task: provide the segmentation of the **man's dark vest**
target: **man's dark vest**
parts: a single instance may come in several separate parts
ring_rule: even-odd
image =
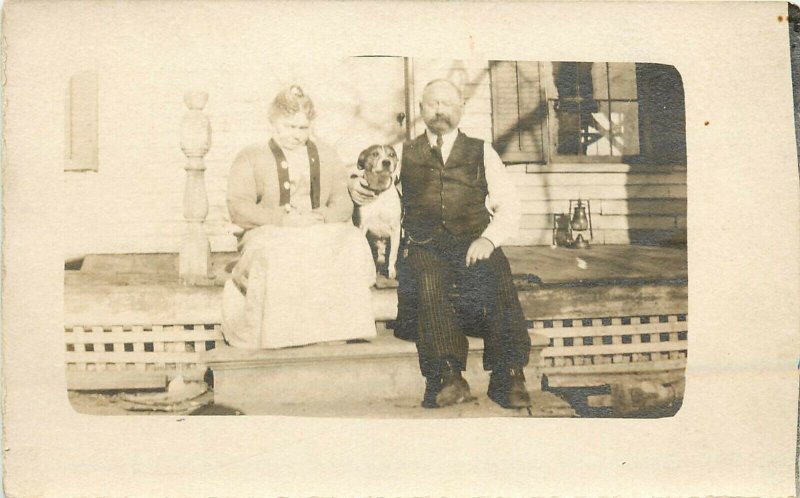
[[[485,204],[488,191],[484,166],[484,144],[482,140],[471,138],[459,132],[446,163],[442,164],[441,155],[431,147],[425,134],[404,144],[401,169],[402,201],[404,212],[403,226],[412,240],[422,241],[431,237],[443,229],[454,235],[472,238],[478,238],[489,224],[490,216]]]

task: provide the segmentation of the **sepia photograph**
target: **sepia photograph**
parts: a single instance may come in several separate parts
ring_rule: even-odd
[[[65,369],[71,404],[79,413],[299,415],[366,417],[660,417],[673,415],[681,406],[688,346],[686,219],[686,154],[684,92],[680,73],[672,66],[648,63],[448,60],[392,56],[351,57],[317,62],[277,60],[260,80],[245,78],[258,68],[240,64],[217,76],[225,85],[187,90],[171,83],[192,78],[166,72],[156,83],[127,73],[125,57],[99,67],[79,68],[65,82],[65,194],[69,196],[69,231],[82,235],[68,241],[65,262]],[[176,169],[164,175],[179,154],[185,155],[185,178]],[[120,122],[140,132],[125,136],[116,134]]]
[[[4,493],[14,496],[786,496],[796,493],[800,271],[800,189],[792,79],[799,76],[798,11],[781,2],[335,2],[225,1],[167,2],[13,0],[4,6],[2,23],[3,161],[3,375]]]

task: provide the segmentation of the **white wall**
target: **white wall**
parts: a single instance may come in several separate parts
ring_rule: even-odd
[[[184,90],[197,89],[210,93],[205,112],[212,124],[212,146],[206,158],[206,181],[210,206],[207,224],[213,251],[229,251],[235,248],[225,202],[226,175],[232,159],[242,146],[268,138],[267,106],[278,89],[290,83],[300,83],[315,101],[319,115],[314,130],[319,139],[336,146],[345,161],[353,163],[362,147],[378,142],[400,142],[403,131],[395,119],[405,108],[404,68],[402,58],[297,59],[291,64],[286,56],[269,54],[269,32],[251,34],[248,45],[221,45],[201,52],[176,25],[165,22],[148,26],[153,31],[135,39],[118,35],[111,26],[95,26],[82,47],[69,47],[60,63],[60,78],[41,82],[53,100],[54,129],[64,127],[63,104],[70,75],[83,70],[96,70],[99,77],[99,166],[97,172],[64,172],[63,220],[65,254],[149,252],[176,252],[184,227],[182,213],[185,159],[179,145]],[[568,173],[532,165],[516,165],[508,168],[520,190],[525,214],[516,244],[550,244],[551,213],[567,211],[568,198],[592,198],[597,242],[628,243],[628,228],[661,229],[685,225],[685,172],[643,175],[620,170],[621,165],[591,167],[607,172],[588,175],[580,164]],[[469,135],[491,141],[491,94],[487,61],[413,60],[414,111],[423,85],[432,78],[447,77],[464,85],[468,105],[460,127]],[[424,128],[417,116],[413,132],[418,135]],[[63,167],[63,155],[52,159],[56,167]]]
[[[194,88],[208,91],[209,99],[205,111],[212,125],[212,146],[206,157],[206,181],[210,206],[207,227],[214,251],[235,249],[225,202],[226,177],[231,162],[240,148],[252,142],[265,142],[268,138],[267,108],[278,89],[292,82],[298,82],[315,102],[318,114],[313,131],[320,140],[335,145],[346,162],[354,162],[361,150],[371,143],[402,140],[402,129],[395,119],[396,114],[404,111],[403,62],[401,58],[357,58],[299,63],[291,66],[243,56],[239,61],[228,60],[218,71],[205,73],[195,68],[181,69],[175,62],[167,60],[155,70],[138,68],[127,58],[108,61],[99,67],[99,172],[65,172],[65,188],[67,197],[66,228],[77,236],[69,238],[67,253],[175,252],[183,229],[182,207],[185,159],[179,144],[181,118],[185,111],[183,91]]]

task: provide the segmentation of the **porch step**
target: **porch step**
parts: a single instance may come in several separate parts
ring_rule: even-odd
[[[247,414],[303,414],[325,416],[399,416],[400,412],[417,410],[425,385],[419,371],[417,351],[413,343],[402,341],[385,332],[369,342],[353,343],[331,343],[276,350],[245,350],[223,347],[205,353],[205,362],[213,371],[215,404],[227,406]],[[487,411],[486,407],[493,405],[485,396],[489,374],[482,369],[483,340],[470,338],[467,370],[463,373],[477,398],[475,405],[459,407],[463,416],[478,416],[496,413],[511,415],[505,410]],[[541,351],[550,340],[538,334],[531,334],[532,342],[531,360],[525,371],[529,388],[543,404],[537,408],[537,414],[559,416],[573,413],[567,403],[548,393],[540,392],[541,379],[539,371]]]
[[[90,255],[65,272],[64,331],[68,382],[72,389],[107,389],[160,386],[178,373],[186,378],[202,379],[209,359],[216,377],[218,403],[238,404],[247,413],[298,413],[298,398],[307,412],[322,415],[337,413],[364,416],[394,416],[404,410],[417,410],[424,384],[419,372],[414,345],[385,335],[368,344],[330,344],[276,351],[247,352],[224,348],[220,324],[222,284],[228,276],[223,268],[233,255],[214,253],[213,267],[217,285],[190,288],[178,284],[177,255]],[[665,350],[667,359],[687,349],[680,332],[669,331],[669,343],[662,343],[660,327],[652,338],[656,350],[643,352],[637,344],[628,364],[616,365],[617,359],[627,360],[627,350],[614,350],[618,337],[610,332],[627,323],[638,327],[633,332],[617,331],[635,338],[648,331],[638,317],[647,317],[651,324],[669,315],[685,316],[688,298],[685,249],[594,245],[590,251],[530,247],[506,248],[529,329],[554,337],[553,345],[543,353],[552,362],[541,368],[533,364],[541,349],[535,351],[527,372],[529,389],[538,388],[541,373],[547,375],[550,386],[568,388],[609,383],[618,377],[635,375],[648,368],[662,367]],[[449,416],[477,416],[495,405],[484,398],[488,375],[481,368],[481,341],[473,339],[467,376],[481,408],[473,413],[471,405],[461,406]],[[383,280],[372,292],[372,310],[378,325],[396,318],[398,294]],[[554,410],[569,409],[558,397],[535,391]],[[595,351],[586,350],[586,337],[595,336],[592,344],[604,347]],[[563,345],[564,362],[550,354]],[[673,370],[682,376],[684,362],[678,359]],[[652,362],[632,362],[636,354]],[[534,414],[545,417],[546,413],[534,407]],[[425,409],[420,416],[438,416]]]

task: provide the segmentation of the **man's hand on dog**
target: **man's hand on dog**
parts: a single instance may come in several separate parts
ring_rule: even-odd
[[[491,255],[495,248],[494,244],[488,239],[484,237],[481,237],[472,242],[466,253],[466,266],[469,267],[481,260],[488,259]]]
[[[362,206],[375,200],[376,196],[372,190],[368,189],[366,179],[362,176],[355,176],[350,178],[348,185],[348,190],[352,199],[357,206]]]

